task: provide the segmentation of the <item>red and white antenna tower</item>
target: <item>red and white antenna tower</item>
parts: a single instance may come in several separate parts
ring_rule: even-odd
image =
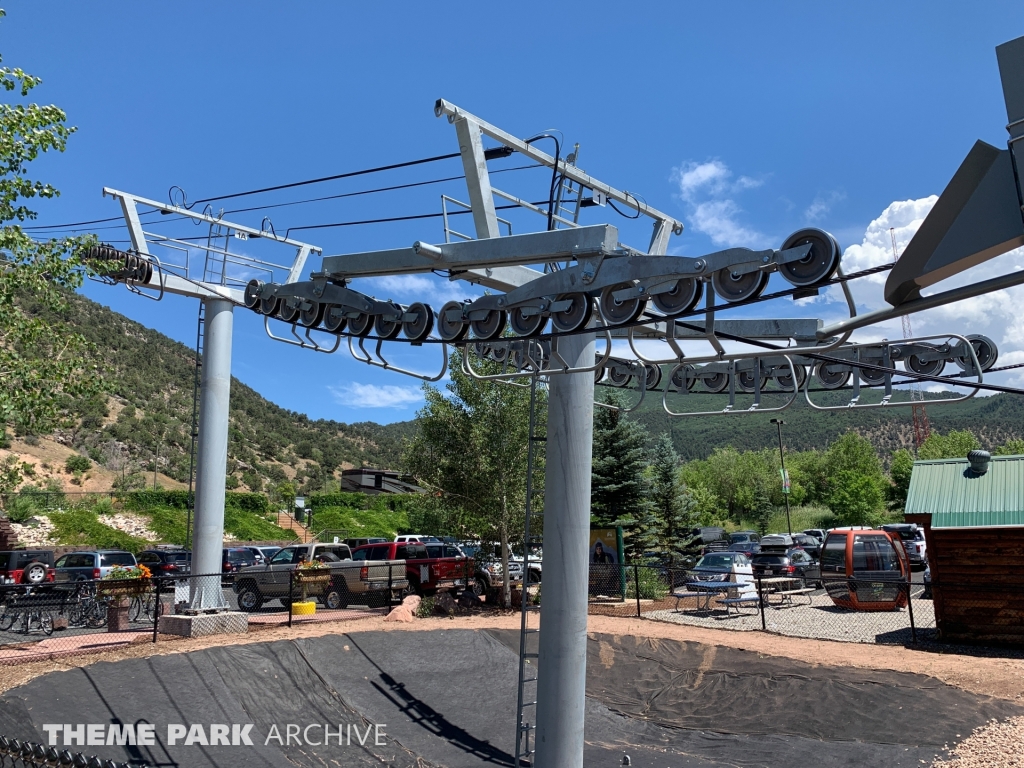
[[[930,434],[930,425],[924,402],[923,392],[919,380],[914,380],[909,384],[912,403],[912,414],[915,445],[915,449],[919,449]],[[901,319],[904,340],[913,338],[910,315],[903,315]],[[894,262],[898,261],[898,254],[894,228],[889,228],[892,245]]]

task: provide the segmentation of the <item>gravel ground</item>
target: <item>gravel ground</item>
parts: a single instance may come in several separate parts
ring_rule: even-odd
[[[908,611],[862,612],[838,608],[823,591],[810,595],[811,605],[807,605],[806,598],[798,596],[793,607],[766,609],[766,630],[793,637],[863,643],[905,644],[912,641]],[[734,609],[728,613],[722,608],[705,613],[695,611],[691,601],[683,601],[679,610],[665,609],[642,613],[645,618],[693,626],[741,631],[761,631],[761,619],[759,611],[746,607],[739,616]],[[934,638],[935,623],[933,606],[931,600],[915,600],[913,606],[918,642]]]
[[[1017,717],[1001,722],[994,720],[974,730],[971,735],[962,741],[951,751],[949,759],[934,762],[930,768],[1019,768],[1024,765],[1024,717]]]

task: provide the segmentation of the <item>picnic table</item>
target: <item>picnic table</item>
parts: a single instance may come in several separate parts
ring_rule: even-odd
[[[709,611],[712,598],[717,594],[727,592],[731,589],[736,589],[741,585],[731,581],[704,581],[697,580],[685,582],[686,592],[673,591],[672,596],[676,598],[676,611],[679,611],[679,603],[683,598],[692,597],[697,597],[697,610]]]
[[[774,608],[795,607],[794,597],[802,596],[807,598],[809,606],[812,602],[810,596],[815,590],[807,587],[792,587],[793,583],[797,585],[803,583],[802,577],[789,577],[779,576],[760,579],[760,586],[768,588],[764,595],[766,604]],[[768,599],[771,594],[780,598],[778,603],[773,603]]]

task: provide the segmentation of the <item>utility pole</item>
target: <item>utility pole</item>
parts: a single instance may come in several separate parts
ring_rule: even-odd
[[[784,457],[784,451],[782,439],[782,427],[784,421],[776,418],[772,418],[771,423],[777,426],[778,439],[783,483],[783,493],[785,502],[787,523],[787,528],[789,535],[792,535],[792,530],[790,513],[789,496],[787,484],[788,479],[786,473]]]

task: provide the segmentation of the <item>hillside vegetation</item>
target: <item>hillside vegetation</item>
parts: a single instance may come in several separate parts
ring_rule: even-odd
[[[73,426],[53,433],[53,439],[89,459],[100,475],[104,469],[116,486],[127,489],[151,482],[153,469],[175,481],[188,483],[195,362],[194,350],[79,295],[71,295],[68,310],[57,317],[36,306],[31,309],[59,327],[78,332],[103,352],[95,355],[108,394],[86,401],[69,401],[64,404],[73,417]],[[291,482],[299,492],[323,487],[335,478],[340,468],[369,465],[390,467],[398,464],[403,426],[384,428],[374,423],[348,424],[327,420],[313,420],[302,414],[278,407],[241,382],[233,378],[230,409],[228,487],[272,492],[280,483]],[[39,445],[38,436],[22,435],[16,443],[18,453],[33,459],[33,445]]]

